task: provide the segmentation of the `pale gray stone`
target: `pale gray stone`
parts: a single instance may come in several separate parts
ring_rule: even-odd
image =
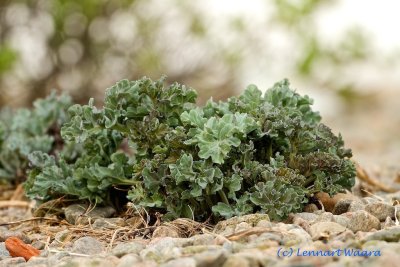
[[[314,223],[319,222],[332,222],[333,220],[333,214],[330,212],[324,212],[318,216]]]
[[[117,266],[118,267],[127,267],[138,266],[135,264],[138,264],[141,260],[139,256],[132,254],[128,254],[124,256],[120,259],[120,260]]]
[[[367,236],[364,240],[364,241],[377,240],[383,240],[389,242],[399,242],[400,240],[400,226],[395,226],[393,227],[384,229],[371,234]]]
[[[10,255],[7,249],[6,250],[5,244],[4,242],[0,242],[0,257],[6,257],[10,256]]]
[[[104,247],[102,243],[96,239],[92,237],[82,237],[75,241],[72,248],[72,252],[81,254],[90,255],[94,255],[102,253],[104,251]]]
[[[139,254],[146,246],[142,243],[133,241],[131,242],[121,243],[112,249],[112,253],[114,256],[121,257],[127,254]]]
[[[0,242],[3,242],[10,237],[16,237],[22,240],[24,243],[31,244],[31,240],[28,236],[23,233],[19,231],[12,231],[4,229],[0,229]]]
[[[365,206],[365,210],[377,218],[381,221],[385,221],[385,220],[387,217],[394,218],[395,212],[395,207],[386,203],[380,202],[376,202],[374,203],[370,203]]]
[[[235,255],[233,255],[229,257],[228,258],[225,262],[223,266],[224,267],[251,267],[250,262],[244,257],[239,256]]]
[[[239,222],[241,223],[237,224],[234,231],[236,232],[234,233],[238,232],[248,230],[252,228],[253,227],[246,222]]]
[[[214,235],[208,234],[200,234],[202,235],[197,235],[193,236],[190,238],[192,245],[210,245],[214,243],[215,237]]]
[[[178,267],[176,266],[183,267],[196,267],[196,263],[195,259],[187,257],[183,257],[185,258],[180,258],[169,261],[159,266],[162,267]]]
[[[22,264],[26,262],[24,258],[22,257],[13,257],[11,258],[6,258],[0,261],[0,267],[8,267],[15,266],[19,264]]]
[[[356,200],[352,201],[348,209],[348,212],[355,212],[359,211],[364,210],[365,206],[365,204],[361,201]]]
[[[178,238],[180,237],[179,234],[175,228],[166,226],[159,226],[153,231],[152,238],[165,237],[169,237]]]
[[[206,251],[199,254],[194,255],[194,258],[196,262],[196,267],[218,267],[223,265],[227,258],[227,254],[225,250],[219,249],[221,250]]]
[[[358,231],[368,232],[372,230],[372,229],[376,229],[379,230],[380,228],[380,220],[369,213],[363,210],[358,210],[360,211],[344,213],[343,216],[345,216],[350,219],[350,220],[347,227],[355,233]]]
[[[116,229],[122,227],[124,227],[126,224],[123,218],[100,218],[96,219],[92,226],[94,230],[95,229]]]
[[[339,215],[334,215],[333,217],[333,221],[345,227],[347,227],[350,221],[351,220],[347,217]]]
[[[86,213],[88,209],[88,205],[84,204],[74,204],[69,206],[64,209],[64,213],[67,221],[71,224],[88,224],[89,222],[94,223],[96,219],[101,218],[109,218],[116,212],[114,208],[110,206],[102,207],[96,207],[93,209],[91,209],[89,213]]]
[[[318,222],[310,226],[310,234],[313,240],[317,240],[323,238],[321,239],[331,238],[338,235],[342,233],[346,230],[346,227],[334,222]]]
[[[304,212],[300,212],[302,213],[292,214],[291,213],[289,220],[290,218],[292,222],[296,222],[294,221],[299,218],[306,221],[310,224],[314,223],[317,219],[319,215],[318,215],[314,213]]]
[[[244,222],[248,223],[251,226],[255,226],[257,225],[259,221],[263,220],[270,221],[269,216],[266,214],[248,214],[250,215],[238,216],[222,221],[218,222],[216,226],[215,227],[214,232],[219,233],[223,231],[226,227],[231,226],[236,227],[239,223]]]

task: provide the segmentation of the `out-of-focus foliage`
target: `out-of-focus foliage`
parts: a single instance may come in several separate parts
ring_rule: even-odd
[[[197,94],[194,90],[176,83],[164,88],[164,79],[154,82],[147,78],[136,81],[123,80],[107,90],[103,109],[97,109],[92,100],[86,105],[74,105],[69,109],[70,119],[62,128],[61,135],[66,142],[82,144],[83,148],[81,156],[74,162],[68,162],[63,155],[57,158],[39,151],[32,153],[29,157],[33,168],[25,185],[29,197],[46,200],[64,195],[94,201],[98,203],[112,201],[110,192],[113,187],[129,190],[126,195],[137,207],[165,212],[167,218],[189,217],[204,220],[213,214],[217,219],[220,215],[225,218],[255,212],[267,213],[274,219],[282,219],[291,212],[300,211],[310,195],[322,191],[332,194],[349,188],[354,184],[355,168],[350,160],[351,152],[344,148],[341,136],[335,136],[328,127],[321,123],[319,114],[311,109],[312,100],[291,90],[287,80],[277,83],[264,94],[254,85],[249,86],[241,96],[229,98],[226,102],[209,101],[202,107],[195,107]]]
[[[329,44],[319,36],[316,20],[316,15],[321,8],[334,5],[332,1],[326,0],[307,0],[303,1],[283,0],[275,0],[274,5],[275,9],[273,14],[272,23],[278,27],[281,26],[285,27],[286,32],[296,44],[296,48],[300,51],[295,63],[295,72],[304,79],[311,80],[314,84],[319,84],[332,89],[338,90],[341,98],[340,92],[342,87],[350,88],[350,84],[344,84],[343,81],[337,79],[338,74],[342,72],[348,65],[367,60],[373,49],[367,36],[362,28],[354,26],[343,33],[339,40],[333,44]],[[321,75],[321,67],[332,73],[329,75]]]
[[[11,68],[15,62],[17,58],[17,54],[14,50],[7,46],[0,46],[0,75],[2,74]]]
[[[16,184],[25,180],[28,166],[28,155],[35,151],[39,151],[53,155],[60,153],[64,153],[65,157],[69,159],[76,157],[78,150],[78,146],[74,147],[70,144],[65,144],[60,135],[61,125],[68,120],[67,110],[71,104],[70,98],[64,95],[59,97],[52,93],[49,97],[35,101],[33,110],[20,109],[15,112],[7,109],[1,110],[0,117],[0,183],[11,183]]]
[[[35,98],[46,96],[52,89],[67,91],[79,102],[86,102],[89,97],[94,97],[108,86],[123,78],[136,78],[144,76],[158,77],[165,73],[172,79],[199,86],[205,89],[202,95],[207,98],[212,94],[217,99],[230,94],[236,82],[234,70],[238,61],[226,56],[227,52],[223,46],[216,44],[210,39],[202,16],[191,2],[173,1],[121,0],[106,1],[102,0],[44,0],[38,1],[21,0],[17,1],[0,1],[0,104],[13,105],[14,101],[21,105],[30,105]],[[203,77],[211,77],[213,73],[220,73],[211,80]],[[11,88],[21,88],[19,92],[7,90]],[[16,100],[14,94],[22,96]],[[218,91],[212,91],[218,87]]]
[[[232,94],[244,78],[259,71],[257,66],[262,65],[263,72],[259,76],[297,77],[320,87],[334,89],[339,91],[343,88],[352,88],[352,95],[357,95],[352,82],[347,79],[336,79],[338,75],[345,73],[348,65],[369,60],[373,47],[361,28],[351,28],[333,43],[327,43],[318,32],[316,18],[321,8],[334,6],[334,2],[326,0],[309,0],[303,1],[283,0],[265,1],[265,19],[256,25],[239,14],[215,16],[207,9],[209,2],[170,0],[163,1],[129,0],[98,1],[94,0],[19,0],[17,1],[0,1],[0,104],[30,105],[35,98],[44,96],[54,88],[67,91],[80,103],[86,102],[88,98],[102,95],[101,91],[122,78],[135,79],[142,76],[157,77],[166,72],[170,81],[179,81],[201,89],[200,103],[212,95],[216,99],[222,99]],[[275,51],[275,34],[296,46],[288,51]],[[274,69],[276,65],[284,66],[278,75]],[[290,60],[282,55],[290,55]],[[16,91],[8,88],[21,88]],[[15,94],[23,96],[16,99]]]

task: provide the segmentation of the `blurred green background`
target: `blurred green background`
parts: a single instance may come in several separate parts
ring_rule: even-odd
[[[400,24],[396,10],[400,5],[387,0],[381,2],[371,1],[291,0],[261,0],[245,1],[233,0],[205,1],[173,0],[154,1],[144,0],[20,0],[0,2],[0,105],[13,107],[30,106],[34,99],[45,96],[53,90],[68,92],[78,103],[86,103],[91,96],[100,105],[106,88],[123,78],[134,79],[146,76],[156,79],[166,73],[168,82],[178,81],[199,90],[201,104],[211,96],[217,100],[239,93],[247,84],[254,83],[264,90],[283,78],[289,78],[294,88],[303,94],[307,93],[316,100],[316,109],[320,110],[326,123],[336,132],[342,132],[348,145],[353,148],[356,160],[366,164],[397,164],[400,158],[400,106],[398,101],[400,94],[400,40],[395,27]]]

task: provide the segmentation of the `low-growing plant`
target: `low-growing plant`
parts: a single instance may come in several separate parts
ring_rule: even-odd
[[[58,97],[52,93],[49,97],[35,101],[32,109],[20,109],[14,112],[9,109],[2,109],[0,113],[0,182],[7,183],[17,184],[25,180],[26,172],[28,165],[28,155],[35,151],[39,151],[54,155],[59,151],[64,150],[69,158],[75,154],[73,147],[65,146],[60,134],[61,125],[68,120],[68,115],[67,110],[72,104],[71,99],[65,95]]]
[[[256,212],[267,213],[274,219],[282,219],[290,213],[300,211],[313,193],[322,191],[331,194],[348,189],[354,184],[355,168],[350,159],[351,151],[345,148],[341,136],[335,136],[328,127],[321,123],[321,116],[311,109],[312,101],[308,96],[302,96],[290,89],[288,80],[277,83],[263,94],[256,86],[251,85],[240,95],[219,103],[209,100],[202,108],[195,105],[197,95],[195,91],[177,83],[164,88],[164,79],[154,82],[147,78],[136,81],[123,80],[107,90],[103,109],[97,109],[91,99],[88,105],[74,105],[69,110],[70,120],[65,123],[61,130],[62,139],[66,142],[82,144],[83,151],[76,161],[71,162],[62,155],[55,157],[39,150],[29,155],[33,168],[25,185],[29,197],[45,200],[66,195],[99,203],[112,201],[111,188],[121,190],[136,207],[152,211],[162,211],[166,218],[188,217],[203,221],[213,214],[215,218],[224,218]]]

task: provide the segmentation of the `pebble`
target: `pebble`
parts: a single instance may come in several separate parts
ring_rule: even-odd
[[[252,226],[256,226],[261,220],[270,221],[269,216],[266,214],[249,214],[251,215],[238,216],[222,221],[218,222],[216,226],[215,227],[214,232],[218,233],[222,231],[228,226],[232,226],[236,227],[239,223],[244,222],[245,222]]]
[[[335,215],[339,215],[348,212],[349,209],[351,204],[354,200],[348,199],[342,199],[338,201],[334,207],[332,213]]]
[[[149,245],[139,253],[140,257],[144,260],[152,260],[158,262],[160,262],[179,257],[182,256],[181,247],[187,245],[191,241],[184,238],[176,238],[166,237],[164,238],[159,238],[149,243]]]
[[[310,232],[310,222],[301,218],[302,217],[296,217],[295,219],[294,217],[293,224],[295,224],[299,226],[305,230],[305,231]]]
[[[152,238],[163,237],[172,237],[176,238],[180,237],[180,236],[176,229],[171,227],[165,226],[160,226],[156,228],[153,233]]]
[[[72,252],[87,255],[94,255],[102,253],[104,251],[104,247],[102,243],[96,239],[92,237],[82,237],[75,241],[72,248]]]
[[[396,267],[394,266],[399,266],[400,258],[400,254],[392,251],[388,251],[384,253],[379,257],[370,257],[368,261],[367,262],[362,264],[363,267],[367,267],[384,266],[391,266]]]
[[[146,248],[153,248],[159,251],[162,251],[168,248],[175,247],[183,247],[187,246],[192,245],[192,241],[190,239],[184,238],[179,238],[165,237],[163,238],[156,238],[151,241],[147,246]]]
[[[120,260],[117,266],[118,267],[127,267],[136,266],[137,263],[141,261],[140,257],[136,255],[132,254],[128,254],[124,256],[120,259]]]
[[[110,206],[102,207],[97,207],[93,208],[90,212],[86,214],[86,213],[88,209],[88,205],[82,204],[74,204],[64,208],[64,212],[66,220],[71,224],[87,224],[91,221],[93,223],[96,219],[101,218],[109,218],[116,212],[115,209]]]
[[[272,223],[268,220],[260,220],[256,225],[256,227],[270,228],[272,227]]]
[[[391,219],[392,218],[388,216],[385,220],[386,221],[381,224],[381,228],[384,229],[386,228],[395,226],[395,222]]]
[[[159,266],[162,267],[178,267],[176,266],[183,267],[196,267],[196,261],[194,258],[190,258],[184,257],[186,258],[180,258],[169,261],[168,262],[161,265]]]
[[[303,208],[304,212],[312,213],[318,210],[319,210],[317,205],[313,203],[309,204],[307,204],[304,208],[304,210]]]
[[[235,230],[235,225],[229,225],[224,228],[221,228],[221,231],[218,231],[214,230],[214,232],[220,235],[224,236],[228,236],[234,234]]]
[[[251,267],[250,262],[245,258],[237,255],[233,255],[229,257],[228,258],[222,267]]]
[[[13,257],[11,258],[6,258],[0,261],[0,267],[5,267],[16,266],[17,264],[21,264],[26,262],[24,258],[22,257]]]
[[[365,205],[362,201],[358,200],[354,200],[356,201],[352,201],[348,209],[348,212],[354,212],[362,210],[364,210]]]
[[[145,261],[139,262],[132,266],[133,267],[156,267],[160,265],[156,262],[151,260],[147,260]]]
[[[377,218],[381,221],[385,221],[385,220],[387,217],[394,218],[395,212],[395,207],[391,205],[387,204],[383,202],[376,202],[374,203],[370,203],[365,206],[365,210]]]
[[[342,233],[346,230],[346,227],[334,222],[317,222],[310,227],[310,234],[313,240],[325,239],[329,239]]]
[[[93,229],[116,229],[120,227],[124,227],[126,224],[123,218],[99,218],[95,220],[95,221],[92,225]]]
[[[215,236],[210,234],[202,234],[200,235],[196,235],[190,238],[192,245],[209,245],[214,244]]]
[[[258,236],[259,237],[255,239],[254,242],[258,243],[263,242],[268,240],[269,241],[275,241],[279,243],[282,243],[282,235],[278,232],[265,232],[267,233],[262,233],[262,234]]]
[[[246,222],[239,222],[241,223],[237,224],[234,231],[236,232],[234,233],[238,232],[248,230],[252,228],[252,226]]]
[[[316,222],[331,222],[333,219],[333,214],[330,212],[323,212],[323,213],[319,215],[315,221]]]
[[[126,242],[118,244],[117,246],[112,249],[112,253],[114,256],[121,257],[128,254],[139,254],[146,246],[142,243],[134,241],[132,242]]]
[[[26,264],[23,258],[11,258],[4,246],[4,242],[0,242],[0,266],[47,267],[68,266],[81,267],[88,266],[111,267],[115,266],[120,267],[136,266],[141,267],[153,267],[160,266],[165,267],[180,266],[184,267],[207,266],[239,267],[274,266],[278,267],[295,265],[326,266],[362,266],[371,266],[382,265],[395,266],[399,260],[396,255],[400,254],[400,226],[394,226],[394,207],[376,199],[363,201],[356,199],[339,198],[335,203],[331,212],[320,211],[291,214],[285,223],[271,222],[266,214],[255,214],[237,217],[220,222],[213,233],[198,234],[189,238],[180,238],[176,230],[163,225],[154,230],[151,240],[137,239],[117,244],[111,251],[106,252],[105,245],[93,237],[83,237],[73,242],[66,243],[71,232],[61,228],[55,237],[59,242],[52,242],[58,245],[57,251],[65,248],[66,252],[50,252],[44,250],[39,257],[33,257]],[[327,257],[293,258],[283,261],[275,256],[280,247],[289,247],[313,250],[331,250],[347,248],[378,249],[382,250],[382,256],[374,258]],[[91,212],[89,217],[95,221],[91,226],[95,229],[116,229],[127,224],[120,218],[106,218],[113,215],[109,213],[96,218]],[[254,226],[260,231],[244,236],[241,240],[230,240],[222,234],[235,233],[251,230]],[[29,235],[33,245],[43,248],[45,237]],[[22,236],[21,232],[11,231],[3,227],[0,231],[0,237],[6,236],[10,233]],[[74,220],[80,220],[87,217],[82,216],[82,208],[76,208],[80,213]],[[67,251],[94,256],[88,257],[77,257]]]
[[[371,234],[366,237],[365,237],[364,241],[377,240],[383,240],[389,242],[399,242],[400,240],[400,226],[394,226],[396,227],[387,228],[376,232]]]
[[[376,199],[378,198],[368,197],[363,197],[361,201],[366,204],[378,203],[380,200]]]
[[[207,251],[194,255],[194,258],[196,263],[196,267],[217,267],[222,266],[227,258],[227,254],[224,250],[220,249],[220,250],[211,251]]]
[[[189,246],[182,248],[182,254],[187,255],[193,255],[195,254],[204,252],[210,250],[217,250],[221,249],[221,246],[217,245],[199,245],[197,246]]]
[[[317,214],[313,213],[306,212],[303,212],[295,214],[290,214],[289,217],[289,221],[295,222],[294,221],[299,218],[306,221],[310,224],[311,224],[317,220],[318,216]]]
[[[70,258],[66,260],[65,259],[55,266],[58,267],[85,267],[89,266],[104,267],[109,267],[114,266],[118,264],[118,260],[111,258],[100,258],[102,257],[95,258],[75,257],[74,258]]]
[[[290,246],[301,245],[308,244],[312,243],[312,239],[308,232],[301,228],[297,229],[293,229],[289,230],[287,234],[284,234],[281,241],[283,245]]]
[[[53,254],[49,254],[48,250],[43,252],[47,252],[47,254],[42,252],[41,256],[44,257],[48,257],[50,263],[54,263],[53,266],[56,263],[66,259],[71,258],[68,252],[58,252]]]
[[[45,265],[46,266],[48,264],[49,260],[47,257],[41,257],[35,256],[31,258],[30,258],[28,262],[28,265],[31,266]]]
[[[34,241],[33,241],[31,245],[35,248],[39,250],[43,250],[45,247],[46,243],[42,241],[38,240]]]
[[[8,251],[5,246],[5,243],[4,242],[0,242],[0,257],[9,257],[10,255]]]
[[[25,234],[18,231],[13,231],[0,229],[0,242],[4,242],[7,238],[12,237],[16,237],[20,239],[25,243],[29,244],[31,243],[31,239],[26,235]]]
[[[335,222],[345,227],[347,227],[348,226],[350,222],[350,218],[340,215],[333,215],[333,222]]]
[[[363,210],[360,210],[355,212],[349,212],[342,215],[345,216],[350,219],[349,223],[348,223],[347,227],[355,233],[359,231],[368,232],[372,230],[373,229],[380,229],[380,220],[369,213]]]
[[[355,235],[352,230],[346,229],[344,232],[334,237],[333,240],[335,240],[345,242],[348,240],[353,240],[355,237]]]
[[[241,258],[246,259],[249,264],[250,267],[267,266],[275,266],[277,249],[278,248],[274,247],[269,250],[264,250],[262,251],[258,249],[251,249],[237,253],[238,254],[230,255],[229,257],[235,256]],[[228,267],[228,265],[225,266]]]

